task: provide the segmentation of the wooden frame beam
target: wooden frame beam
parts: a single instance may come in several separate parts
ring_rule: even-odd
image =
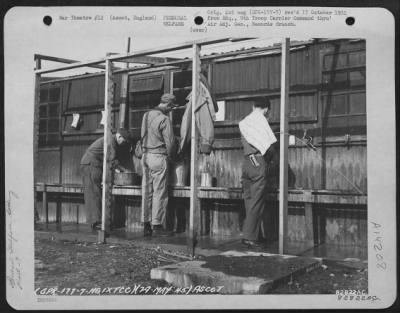
[[[57,57],[39,54],[35,54],[34,56],[35,60],[38,60],[43,61],[41,60],[56,62],[62,63],[69,64],[79,63],[81,61],[70,59]],[[90,67],[104,70],[105,68],[105,66],[101,65],[92,65],[88,67]]]
[[[156,64],[169,62],[173,61],[177,61],[181,60],[178,58],[164,57],[166,58],[161,57],[147,56],[140,56],[136,57],[133,57],[119,61],[119,62],[134,63],[152,64]]]
[[[165,53],[176,50],[187,49],[191,48],[194,45],[202,46],[224,42],[233,40],[229,36],[224,38],[216,39],[208,39],[193,41],[185,42],[177,44],[174,44],[158,48],[159,49],[150,49],[139,51],[135,53],[130,54],[123,56],[116,56],[109,59],[113,61],[118,61],[130,58],[131,57],[145,56],[151,54]],[[243,40],[255,39],[253,38],[243,38]],[[240,39],[236,40],[240,42]]]
[[[208,39],[196,41],[186,42],[163,47],[156,49],[150,49],[139,51],[139,52],[116,56],[108,56],[110,57],[84,62],[80,62],[71,64],[64,66],[54,68],[37,70],[36,73],[38,74],[42,74],[55,72],[73,69],[81,67],[90,67],[94,65],[98,65],[105,62],[108,60],[112,62],[122,62],[127,59],[136,57],[147,56],[151,54],[163,53],[172,51],[191,48],[195,44],[201,46],[206,45],[215,44],[228,41],[234,41],[229,36],[224,38],[216,39]],[[254,38],[238,38],[234,40],[235,42],[245,40],[256,39]],[[164,64],[164,65],[169,63],[160,63],[160,65]],[[183,62],[181,61],[175,61],[178,62]]]
[[[188,246],[191,255],[194,257],[197,238],[200,231],[200,224],[201,220],[200,207],[198,200],[197,183],[197,148],[198,144],[197,140],[198,138],[197,134],[195,113],[200,83],[200,46],[197,44],[193,44],[193,52],[192,89],[191,122],[191,153],[190,176],[190,206]]]
[[[128,78],[128,73],[123,73],[121,79],[120,103],[119,122],[119,127],[124,128],[126,127],[126,114],[127,110],[128,90],[129,81]],[[127,53],[131,52],[130,51],[130,45],[131,41],[129,36],[128,38],[127,47]],[[128,64],[126,64],[126,68],[128,68]]]
[[[283,254],[287,253],[287,236],[288,214],[288,136],[289,104],[289,60],[290,38],[284,38],[282,45],[281,68],[281,86],[280,119],[280,158],[279,181],[279,253]]]
[[[112,64],[110,60],[106,60],[105,92],[104,115],[105,115],[104,134],[104,148],[103,171],[102,181],[103,185],[102,192],[102,220],[101,229],[98,234],[98,243],[105,243],[105,235],[106,231],[109,231],[110,214],[112,197],[112,172],[110,158],[110,152],[112,136],[111,129],[112,124],[111,113],[114,96],[114,82],[112,70]]]

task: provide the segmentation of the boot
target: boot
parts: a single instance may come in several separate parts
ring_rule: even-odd
[[[155,225],[153,226],[154,236],[161,237],[167,237],[172,236],[175,234],[171,231],[166,230],[160,225]]]
[[[150,222],[145,222],[144,225],[144,237],[151,237],[152,235],[152,231]]]

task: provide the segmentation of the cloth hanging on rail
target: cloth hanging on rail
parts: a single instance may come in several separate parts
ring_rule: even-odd
[[[214,127],[213,123],[216,119],[216,114],[214,113],[218,110],[210,92],[210,88],[206,78],[202,75],[200,75],[200,84],[195,111],[196,125],[199,133],[200,141],[200,152],[207,154],[211,153],[211,148],[214,141]],[[180,140],[179,151],[182,152],[191,140],[191,121],[192,99],[192,92],[185,98],[188,102],[182,120],[180,132]]]

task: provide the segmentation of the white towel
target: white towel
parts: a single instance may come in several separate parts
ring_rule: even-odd
[[[263,156],[271,145],[277,141],[277,140],[266,118],[261,111],[255,110],[246,117],[241,121],[239,123],[239,128],[241,133],[248,143],[257,148]]]
[[[73,119],[71,125],[71,127],[76,129],[77,128],[78,128],[80,120],[80,114],[78,113],[73,113]]]
[[[105,125],[105,111],[103,111],[105,110],[101,111],[101,118],[100,125]]]

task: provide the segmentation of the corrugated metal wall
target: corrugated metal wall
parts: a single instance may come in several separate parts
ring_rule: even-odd
[[[343,190],[367,193],[367,171],[366,146],[357,146],[345,147],[336,146],[332,147],[322,147],[317,149],[317,151],[307,148],[297,147],[289,148],[288,160],[289,164],[289,187],[293,188],[314,189]],[[242,172],[241,168],[243,155],[242,149],[238,148],[216,149],[209,156],[205,155],[199,155],[199,182],[201,171],[208,170],[215,179],[216,187],[241,187],[241,182],[240,180]],[[322,160],[322,148],[326,151],[325,161]],[[227,143],[231,140],[227,139]]]
[[[202,171],[208,170],[215,179],[216,187],[241,187],[241,173],[242,155],[242,151],[238,149],[231,149],[227,150],[214,150],[209,156],[205,155],[200,155],[198,160],[199,168],[199,175],[198,180],[200,183],[200,176]]]
[[[346,145],[319,145],[316,151],[306,148],[300,140],[304,133],[313,137],[313,143],[317,144],[322,140],[347,133],[352,134],[365,134],[365,115],[340,116],[331,116],[323,118],[322,97],[333,96],[322,92],[321,78],[322,72],[321,63],[326,53],[353,51],[365,49],[365,42],[358,42],[350,43],[344,40],[331,43],[318,44],[299,49],[290,53],[290,67],[289,132],[297,137],[295,146],[289,148],[289,165],[293,180],[290,185],[294,187],[309,189],[335,189],[367,192],[366,153],[366,142]],[[280,101],[279,89],[280,85],[280,54],[245,59],[219,62],[213,65],[212,89],[217,99],[225,99],[226,121],[239,121],[250,112],[253,102],[251,98],[260,94],[269,95],[272,106],[269,116],[271,126],[279,139]],[[241,183],[236,180],[240,175],[241,167],[240,147],[228,148],[214,152],[210,158],[219,164],[224,164],[229,174],[222,171],[222,175],[213,168],[212,172],[225,185],[237,187]],[[224,126],[216,129],[215,135],[217,139],[239,138],[240,134],[236,126],[228,127]],[[350,54],[350,61],[360,67],[364,64],[362,53]],[[361,113],[365,102],[359,96],[354,104]],[[203,155],[200,159],[200,167],[206,166],[207,161]],[[362,95],[362,86],[355,92]],[[248,98],[242,98],[245,94]]]
[[[62,184],[81,184],[82,182],[80,171],[80,161],[83,155],[90,144],[96,140],[100,135],[88,135],[90,136],[69,137],[65,138],[63,150],[62,161]]]
[[[56,183],[60,183],[60,152],[57,148],[56,150],[40,150],[38,154],[37,182]]]
[[[104,107],[104,88],[105,80],[104,76],[96,76],[92,77],[84,77],[76,79],[63,83],[63,108],[69,110],[86,108],[91,107]],[[121,75],[115,75],[114,84],[115,88],[114,97],[114,104],[116,105],[120,103]]]
[[[213,72],[212,87],[214,93],[219,94],[231,93],[248,92],[252,91],[257,92],[261,90],[276,91],[280,88],[280,77],[281,73],[280,54],[255,57],[238,60],[234,60],[216,63]],[[319,50],[314,47],[307,47],[297,51],[291,51],[290,56],[290,82],[291,90],[309,89],[315,88],[318,83],[319,75],[315,75],[315,71],[319,69]]]

